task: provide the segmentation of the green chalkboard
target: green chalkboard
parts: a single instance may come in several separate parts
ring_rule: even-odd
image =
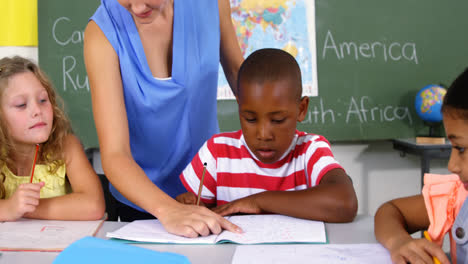
[[[65,102],[66,111],[71,120],[74,131],[80,138],[86,147],[98,147],[98,142],[93,118],[90,93],[90,89],[83,58],[83,33],[89,18],[100,4],[100,0],[82,0],[78,1],[62,0],[40,0],[38,3],[38,45],[39,65],[52,80],[57,90]]]
[[[428,84],[449,84],[468,64],[468,20],[466,16],[468,1],[409,0],[380,1],[370,0],[315,0],[316,26],[316,52],[318,77],[318,97],[311,97],[308,116],[299,126],[300,130],[322,134],[333,141],[370,140],[409,137],[429,132],[417,115],[413,103],[417,91]],[[92,114],[89,86],[82,56],[83,32],[88,20],[101,2],[97,0],[65,1],[60,0],[40,0],[38,4],[39,16],[39,64],[49,75],[66,103],[67,111],[72,120],[74,129],[87,148],[98,146]],[[236,104],[234,100],[218,101],[218,116],[222,132],[239,129]]]

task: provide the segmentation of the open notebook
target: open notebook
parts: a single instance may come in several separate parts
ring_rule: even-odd
[[[106,218],[101,220],[93,221],[69,221],[47,220],[22,219],[12,222],[0,222],[0,250],[5,251],[61,251],[75,241],[86,236],[94,236]]]
[[[240,246],[236,247],[231,264],[260,264],[283,263],[316,263],[339,264],[366,264],[364,263],[393,264],[388,250],[376,242],[375,244],[325,244],[307,245],[303,244],[297,245],[262,245]]]
[[[225,217],[230,221],[243,229],[244,233],[240,234],[233,233],[225,230],[218,235],[212,235],[204,237],[190,238],[183,237],[171,234],[166,231],[158,220],[139,220],[132,222],[113,232],[107,233],[107,237],[128,240],[136,242],[167,243],[192,244],[209,244],[226,243],[249,244],[280,243],[327,243],[325,227],[323,222],[300,219],[281,215],[241,215]]]

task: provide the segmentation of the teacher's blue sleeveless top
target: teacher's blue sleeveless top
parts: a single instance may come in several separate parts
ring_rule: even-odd
[[[174,7],[172,72],[170,80],[157,80],[152,76],[137,29],[130,13],[115,0],[102,0],[101,4],[91,18],[101,29],[113,47],[119,57],[126,111],[127,111],[130,144],[133,157],[149,178],[162,190],[172,197],[186,191],[179,179],[180,174],[206,140],[219,131],[218,127],[216,98],[219,62],[220,38],[218,0],[174,0]],[[111,193],[119,201],[142,211],[142,209],[130,202],[110,184]],[[132,175],[128,175],[128,180],[132,181]]]

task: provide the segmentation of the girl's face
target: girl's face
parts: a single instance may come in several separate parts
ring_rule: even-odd
[[[7,131],[15,144],[38,144],[47,141],[51,132],[53,121],[53,110],[46,90],[32,72],[25,72],[16,74],[9,78],[8,85],[4,91],[1,98],[1,106],[4,119],[6,123]]]
[[[160,14],[169,1],[167,0],[117,0],[121,5],[130,12],[134,19],[135,23],[142,24],[147,24],[153,22],[156,17]]]
[[[466,148],[468,148],[468,120],[463,119],[458,116],[452,112],[454,110],[448,110],[448,113],[444,113],[443,117],[443,121],[446,132],[448,138],[451,142],[452,146],[452,150],[448,166],[448,169],[453,173],[459,175],[460,179],[464,183],[464,187],[468,190],[468,153],[466,153]]]

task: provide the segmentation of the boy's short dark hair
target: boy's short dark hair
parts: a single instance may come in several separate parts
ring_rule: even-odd
[[[468,68],[466,68],[463,73],[458,76],[448,89],[446,95],[444,96],[442,108],[442,113],[450,112],[450,114],[454,114],[459,117],[468,120],[468,100],[467,102],[468,94]]]
[[[288,80],[292,86],[296,88],[297,98],[300,99],[302,94],[302,87],[301,72],[299,66],[294,57],[287,52],[280,49],[268,48],[257,50],[248,56],[246,60],[242,64],[238,73],[238,80],[237,89],[238,93],[242,93],[240,87],[242,82],[250,82],[258,83],[271,82],[281,80]]]

